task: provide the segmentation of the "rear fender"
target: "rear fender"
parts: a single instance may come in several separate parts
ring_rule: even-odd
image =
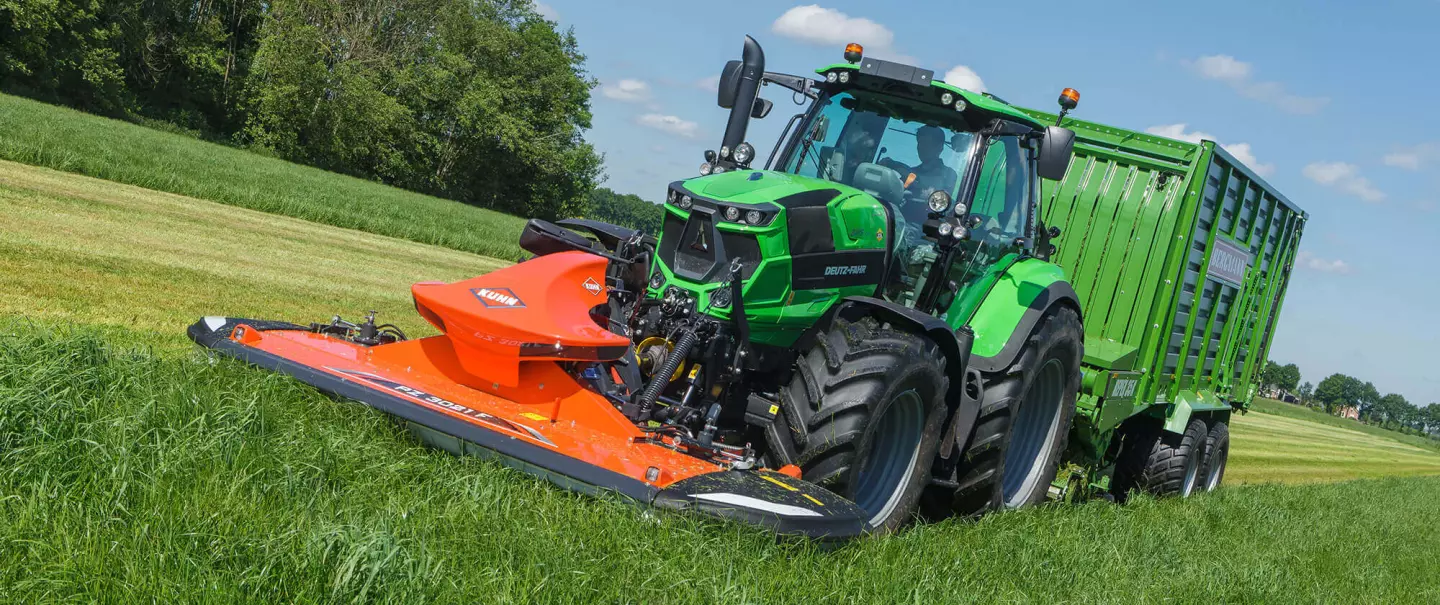
[[[1217,415],[1223,420],[1228,420],[1232,407],[1229,403],[1212,393],[1206,392],[1181,391],[1177,396],[1175,401],[1168,411],[1163,427],[1166,431],[1177,434],[1183,434],[1192,417],[1200,417],[1211,421]]]
[[[1014,264],[999,278],[969,323],[976,334],[969,366],[987,373],[1003,371],[1013,363],[1040,319],[1055,305],[1070,306],[1080,315],[1081,309],[1078,297],[1058,266],[1035,259],[1028,259]]]

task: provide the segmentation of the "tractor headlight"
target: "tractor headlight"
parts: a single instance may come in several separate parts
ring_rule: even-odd
[[[936,190],[930,196],[928,200],[928,204],[931,211],[935,213],[943,213],[949,207],[951,200],[950,195],[945,190]]]
[[[827,82],[831,83],[835,83],[838,79],[838,74],[834,71],[827,73],[826,78]]]
[[[726,159],[730,158],[731,149],[727,146],[722,146],[719,151],[719,157],[722,159]]]
[[[956,240],[960,240],[965,239],[968,235],[968,229],[962,226],[956,226],[953,230],[952,235]]]
[[[953,225],[948,222],[941,222],[937,228],[938,234],[942,237],[948,237],[951,233],[953,229]]]
[[[940,99],[941,104],[947,106],[951,105],[954,100],[954,95],[950,92],[942,92]]]
[[[687,195],[682,195],[679,200],[677,204],[678,207],[683,210],[690,210],[693,206],[693,201],[691,197]]]
[[[740,210],[734,206],[726,206],[724,210],[724,218],[729,221],[736,222],[740,219]]]
[[[961,112],[965,111],[969,106],[963,98],[955,101],[954,107],[957,112]]]
[[[841,71],[838,76],[838,81],[843,84],[848,83],[850,79],[850,75],[848,71]]]
[[[657,267],[656,271],[649,280],[649,287],[654,290],[659,290],[664,284],[664,277]]]
[[[743,142],[738,145],[734,151],[734,159],[736,163],[743,165],[748,164],[754,158],[755,150],[748,142]]]
[[[959,216],[964,216],[968,212],[968,208],[966,204],[962,203],[957,203],[954,210],[954,214],[958,217]]]
[[[706,176],[712,173],[712,165],[708,162],[700,164],[699,171],[700,176]]]
[[[760,225],[765,219],[764,213],[753,209],[746,212],[746,222],[751,225]]]

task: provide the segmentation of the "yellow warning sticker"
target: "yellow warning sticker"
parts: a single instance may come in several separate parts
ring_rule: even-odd
[[[692,368],[689,374],[689,378],[693,380],[696,378],[701,368],[699,364],[695,364]]]
[[[772,404],[769,408],[769,414],[774,417],[779,411],[778,405]]]
[[[530,412],[524,412],[519,415],[526,418],[537,421],[547,421],[550,419],[547,417],[536,413]]]

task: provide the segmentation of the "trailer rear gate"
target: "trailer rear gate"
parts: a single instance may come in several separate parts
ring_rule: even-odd
[[[1044,181],[1041,214],[1044,224],[1062,229],[1053,260],[1065,270],[1081,300],[1086,334],[1085,385],[1081,405],[1096,406],[1103,400],[1134,400],[1134,405],[1105,406],[1099,428],[1104,429],[1153,403],[1182,403],[1194,409],[1216,409],[1249,402],[1267,355],[1306,215],[1250,169],[1210,140],[1194,144],[1067,118],[1065,125],[1078,133],[1074,156],[1063,182]],[[1029,110],[1035,118],[1053,123],[1055,115]]]

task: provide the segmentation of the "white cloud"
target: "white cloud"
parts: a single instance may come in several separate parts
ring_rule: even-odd
[[[942,81],[964,89],[976,92],[985,92],[986,88],[984,83],[980,76],[970,68],[964,65],[957,65],[945,73]]]
[[[1373,186],[1365,177],[1361,176],[1358,166],[1342,162],[1317,162],[1306,165],[1302,171],[1306,177],[1324,186],[1333,188],[1371,203],[1377,203],[1382,201],[1387,197],[1384,193]]]
[[[652,113],[642,115],[636,118],[636,124],[685,138],[697,138],[699,134],[699,123],[682,119],[676,116]]]
[[[900,53],[894,48],[895,34],[888,27],[864,17],[852,17],[838,10],[811,4],[798,6],[789,9],[773,22],[771,29],[774,33],[817,46],[834,46],[838,54],[844,45],[853,42],[864,46],[866,55],[886,58],[913,64],[914,58]]]
[[[634,79],[622,79],[614,83],[604,83],[600,88],[601,94],[607,98],[627,102],[637,102],[647,100],[650,96],[650,87],[645,81]]]
[[[550,21],[558,21],[560,15],[556,9],[545,3],[541,2],[535,2],[534,7],[537,13],[542,17]]]
[[[1237,81],[1247,80],[1251,74],[1252,68],[1249,63],[1238,60],[1232,56],[1226,55],[1202,56],[1194,61],[1194,68],[1203,76],[1210,79]]]
[[[1229,55],[1211,55],[1183,62],[1202,77],[1223,82],[1243,96],[1273,105],[1289,113],[1304,114],[1318,113],[1330,100],[1326,97],[1310,97],[1298,95],[1288,92],[1281,83],[1271,81],[1256,81],[1252,78],[1254,66]]]
[[[1317,257],[1302,249],[1297,255],[1295,261],[1295,265],[1302,268],[1329,273],[1349,274],[1353,268],[1342,260],[1336,259],[1331,260]]]
[[[1440,161],[1440,145],[1432,143],[1422,143],[1411,147],[1401,148],[1383,157],[1383,163],[1389,166],[1415,171],[1421,170],[1425,164]]]
[[[701,90],[709,92],[717,92],[720,80],[720,75],[714,75],[708,77],[702,78],[694,82],[695,87]]]
[[[1254,154],[1251,145],[1245,142],[1228,144],[1219,142],[1216,137],[1207,132],[1186,130],[1186,122],[1166,125],[1154,126],[1146,129],[1147,133],[1174,139],[1197,143],[1203,140],[1215,141],[1228,152],[1242,163],[1261,176],[1269,176],[1273,174],[1275,169],[1275,165],[1261,163]]]

